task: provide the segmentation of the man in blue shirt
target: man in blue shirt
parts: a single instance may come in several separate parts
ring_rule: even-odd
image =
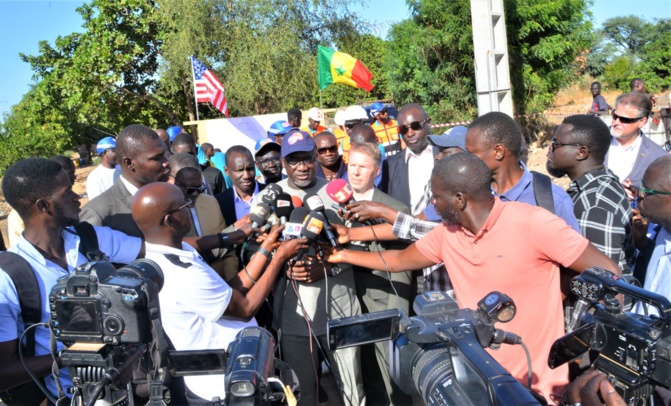
[[[492,173],[492,187],[494,194],[504,202],[509,201],[517,201],[536,206],[543,206],[536,201],[534,176],[519,159],[522,151],[522,139],[523,135],[517,123],[508,115],[498,112],[491,112],[477,118],[470,126],[466,135],[466,149],[484,161]],[[572,200],[564,190],[557,185],[551,183],[551,189],[554,206],[554,214],[564,219],[568,225],[579,233],[580,229],[574,213]]]
[[[72,185],[61,165],[55,161],[39,158],[31,158],[18,162],[8,169],[2,181],[2,190],[7,201],[18,213],[26,225],[19,242],[8,250],[17,254],[27,261],[34,271],[40,291],[42,308],[41,323],[49,322],[48,296],[57,279],[67,275],[77,267],[89,261],[79,252],[80,238],[72,227],[79,222],[80,203],[79,197],[72,189]],[[26,328],[22,317],[16,288],[12,280],[4,270],[0,270],[0,390],[6,390],[30,381],[29,375],[15,356],[19,339]],[[99,249],[108,256],[113,263],[128,263],[145,253],[142,240],[105,227],[94,227],[97,236]],[[53,394],[57,394],[55,382],[50,375],[53,360],[49,350],[49,328],[36,326],[35,342],[35,357],[26,358],[26,364],[37,377],[45,377],[47,388]],[[60,379],[64,389],[72,385],[66,369],[60,372]],[[64,348],[59,342],[58,350]]]

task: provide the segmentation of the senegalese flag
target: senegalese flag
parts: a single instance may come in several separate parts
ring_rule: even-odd
[[[359,88],[364,88],[368,93],[375,87],[370,82],[373,76],[369,70],[358,60],[347,54],[341,52],[337,52],[329,48],[318,46],[318,72],[320,89],[322,90],[332,83],[342,83],[346,85]]]

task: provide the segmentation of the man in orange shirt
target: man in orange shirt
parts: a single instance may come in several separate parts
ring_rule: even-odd
[[[564,326],[559,264],[581,273],[590,266],[600,266],[621,275],[616,264],[590,244],[584,237],[567,225],[565,221],[544,209],[518,202],[502,202],[491,194],[491,174],[485,163],[473,154],[462,153],[449,156],[437,162],[433,170],[431,180],[434,205],[444,221],[426,236],[404,250],[387,250],[380,254],[345,250],[334,252],[327,258],[329,262],[341,262],[373,269],[385,269],[385,264],[392,273],[427,267],[443,261],[449,272],[459,306],[474,309],[478,301],[491,291],[500,291],[510,296],[516,302],[517,312],[515,319],[504,328],[521,336],[531,353],[533,380],[532,387],[552,403],[551,394],[561,394],[568,381],[568,369],[565,365],[554,370],[549,369],[547,361],[552,343],[564,334]],[[492,352],[492,356],[517,379],[526,384],[527,366],[522,347],[503,345],[499,351]]]
[[[376,121],[370,125],[374,130],[378,138],[379,142],[385,149],[386,156],[390,156],[399,152],[402,148],[402,141],[400,138],[398,131],[398,122],[390,117],[386,107],[382,102],[377,102],[370,106],[370,115]]]

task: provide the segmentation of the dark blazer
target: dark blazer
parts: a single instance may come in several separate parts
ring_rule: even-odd
[[[100,226],[106,226],[134,237],[143,238],[143,234],[137,226],[132,217],[131,210],[131,203],[132,197],[121,180],[119,178],[112,187],[86,204],[83,208],[80,214],[80,221],[85,221],[93,225]]]
[[[639,186],[644,173],[650,164],[657,159],[668,154],[663,148],[656,144],[641,132],[640,135],[642,138],[639,151],[631,172],[627,177],[635,187]],[[608,155],[606,158],[605,165],[608,166]],[[621,182],[626,179],[620,179]]]
[[[408,172],[408,166],[406,160],[407,148],[401,152],[387,158],[382,165],[382,179],[378,187],[382,191],[404,204],[405,206],[410,207],[410,194]],[[433,146],[433,154],[434,156],[440,152],[439,148]]]
[[[218,203],[227,225],[233,225],[237,220],[235,209],[234,196],[234,187],[230,187],[217,195],[215,197]],[[262,183],[257,182],[258,187],[260,193],[267,185]]]

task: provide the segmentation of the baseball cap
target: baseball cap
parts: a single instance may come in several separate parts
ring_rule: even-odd
[[[112,137],[106,137],[100,140],[99,140],[96,147],[98,155],[102,155],[103,152],[108,149],[115,149],[115,147],[116,143],[114,138]]]
[[[369,119],[368,115],[366,111],[363,107],[356,105],[348,107],[345,111],[345,121],[356,120],[367,120]]]
[[[292,128],[288,122],[284,120],[280,120],[275,122],[269,127],[268,131],[270,134],[277,135],[283,135],[287,133],[288,131],[292,129]]]
[[[317,147],[313,139],[307,132],[294,129],[290,132],[286,133],[281,146],[281,157],[284,158],[289,155],[296,152],[308,152],[312,151]]]
[[[465,139],[467,128],[463,126],[455,126],[450,130],[440,135],[429,135],[428,138],[430,143],[435,146],[443,148],[456,147],[466,151],[465,143]]]
[[[281,149],[281,146],[269,138],[264,138],[257,141],[254,151],[254,155],[255,157],[269,151],[274,150],[280,153]]]
[[[386,108],[383,103],[379,102],[374,102],[370,107],[370,113],[371,117],[375,118],[381,112],[386,109]]]
[[[321,110],[315,107],[314,107],[309,110],[308,111],[308,118],[312,119],[313,121],[317,121],[321,122],[323,118]]]

